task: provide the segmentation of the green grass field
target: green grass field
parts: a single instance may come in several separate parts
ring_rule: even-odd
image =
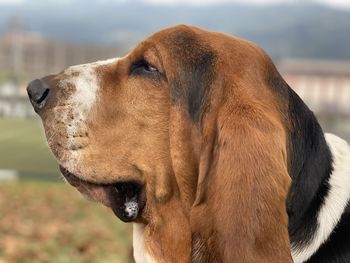
[[[11,169],[19,171],[21,178],[25,180],[36,179],[52,181],[60,181],[57,163],[49,149],[46,142],[43,129],[40,120],[36,119],[35,120],[7,119],[0,119],[0,169]]]

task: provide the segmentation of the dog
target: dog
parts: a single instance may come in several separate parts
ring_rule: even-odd
[[[59,74],[32,81],[27,88],[31,103],[42,120],[48,144],[59,162],[61,172],[67,181],[86,197],[110,207],[116,216],[125,222],[132,222],[134,255],[136,262],[297,262],[350,262],[350,147],[345,141],[332,134],[324,134],[313,113],[283,79],[266,53],[254,44],[222,33],[211,32],[192,26],[180,25],[159,31],[141,43],[125,57],[70,67]]]

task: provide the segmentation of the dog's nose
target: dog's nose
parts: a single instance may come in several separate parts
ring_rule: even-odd
[[[50,86],[44,81],[40,79],[36,79],[32,81],[28,84],[27,91],[31,104],[33,105],[34,109],[36,112],[42,108],[43,108],[49,96],[50,90]]]

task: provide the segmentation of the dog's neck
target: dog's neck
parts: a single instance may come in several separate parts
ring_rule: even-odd
[[[292,243],[292,253],[294,262],[299,263],[304,262],[310,258],[319,248],[323,243],[327,241],[330,235],[340,220],[343,213],[350,199],[350,147],[345,141],[334,135],[330,134],[325,134],[326,141],[332,156],[332,169],[327,181],[322,183],[322,187],[326,186],[325,191],[317,191],[317,193],[323,195],[317,197],[323,199],[322,204],[317,211],[307,211],[306,216],[316,216],[316,224],[310,233],[305,233],[310,239],[303,242]],[[308,220],[308,218],[303,219]]]

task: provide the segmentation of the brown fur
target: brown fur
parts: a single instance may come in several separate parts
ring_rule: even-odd
[[[87,121],[87,128],[79,132],[86,135],[86,142],[82,146],[80,163],[74,172],[76,176],[93,184],[103,184],[133,180],[143,185],[145,207],[141,216],[137,221],[145,224],[145,245],[148,252],[159,262],[292,262],[290,253],[285,202],[290,182],[287,170],[286,135],[281,112],[283,106],[267,84],[272,62],[261,50],[250,43],[219,33],[214,33],[188,26],[177,26],[157,33],[143,42],[129,54],[113,65],[99,67],[96,72],[102,81],[98,95],[98,101],[91,112]],[[51,110],[64,105],[64,96],[56,95],[42,115],[50,144],[59,160],[69,158],[71,149],[65,149],[66,137],[52,132],[63,125],[52,121]],[[130,75],[130,64],[144,57],[165,75],[157,79]],[[109,200],[96,190],[96,194],[84,192],[109,206]],[[59,75],[47,78],[53,87],[58,80],[68,76]],[[199,90],[191,90],[199,82]],[[198,101],[193,102],[195,96],[201,96]],[[194,79],[192,70],[197,70]],[[63,91],[53,91],[57,94]]]

